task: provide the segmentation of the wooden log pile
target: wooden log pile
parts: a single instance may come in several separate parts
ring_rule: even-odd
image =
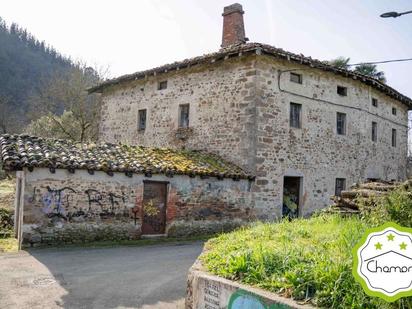
[[[384,196],[388,194],[392,191],[402,186],[406,188],[412,188],[412,178],[402,183],[398,182],[386,181],[373,181],[362,183],[358,183],[351,186],[349,190],[342,191],[340,196],[332,196],[331,199],[333,203],[327,211],[329,212],[345,214],[355,214],[359,213],[359,208],[357,203],[357,199],[361,197],[367,198],[375,196]]]

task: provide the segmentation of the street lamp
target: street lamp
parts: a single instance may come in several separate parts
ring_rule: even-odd
[[[380,17],[385,18],[393,17],[394,18],[399,17],[403,15],[412,13],[412,11],[407,11],[405,12],[400,13],[396,12],[389,12],[381,14]]]

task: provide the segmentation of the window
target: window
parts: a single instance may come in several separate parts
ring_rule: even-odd
[[[299,128],[301,128],[301,112],[302,106],[301,104],[291,103],[290,104],[290,127]]]
[[[160,81],[158,84],[158,90],[163,90],[167,88],[167,81]]]
[[[392,115],[397,115],[397,110],[394,106],[392,109]]]
[[[371,137],[373,142],[376,142],[377,140],[377,124],[376,122],[372,122],[372,130],[371,135],[372,133]]]
[[[179,105],[179,127],[182,128],[188,128],[189,126],[189,104]]]
[[[397,131],[396,129],[392,129],[392,147],[396,147],[397,143]]]
[[[336,178],[335,187],[335,196],[340,196],[342,191],[344,191],[346,188],[346,179],[344,178]]]
[[[378,107],[378,100],[376,98],[372,98],[372,106],[377,107]]]
[[[339,94],[341,96],[347,96],[347,87],[339,86],[337,86],[337,94]]]
[[[143,109],[138,111],[138,130],[140,131],[144,131],[146,128],[146,113],[147,115],[146,109]]]
[[[340,135],[346,135],[346,115],[347,114],[338,112],[337,115],[337,134]]]
[[[290,81],[296,83],[302,84],[302,76],[301,74],[293,73],[291,71],[290,76]]]

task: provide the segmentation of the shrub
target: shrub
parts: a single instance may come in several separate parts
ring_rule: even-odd
[[[13,220],[12,215],[13,217],[13,212],[10,210],[4,208],[0,208],[0,238],[4,238],[11,237],[13,234]]]
[[[358,198],[359,207],[361,214],[361,218],[373,226],[377,226],[389,221],[395,222],[406,227],[412,227],[412,189],[407,186],[403,186],[398,189],[393,191],[386,196],[377,196],[366,198]]]
[[[380,299],[367,296],[360,285],[356,282],[352,274],[352,250],[369,226],[367,222],[356,217],[342,218],[336,215],[320,215],[309,219],[299,219],[289,222],[258,224],[250,228],[243,228],[231,233],[222,235],[206,242],[205,251],[201,258],[205,266],[210,272],[223,277],[259,287],[298,300],[306,300],[319,307],[338,308],[412,308],[412,298],[405,298],[393,303],[388,303]]]
[[[0,180],[2,180],[6,178],[7,176],[7,175],[2,166],[2,163],[0,159]]]

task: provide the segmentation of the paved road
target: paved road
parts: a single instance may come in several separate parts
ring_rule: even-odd
[[[157,308],[183,308],[186,285],[186,277],[187,271],[201,251],[203,243],[199,242],[192,243],[168,244],[134,247],[125,247],[90,249],[39,249],[14,255],[0,255],[0,308],[14,309],[55,308]]]

